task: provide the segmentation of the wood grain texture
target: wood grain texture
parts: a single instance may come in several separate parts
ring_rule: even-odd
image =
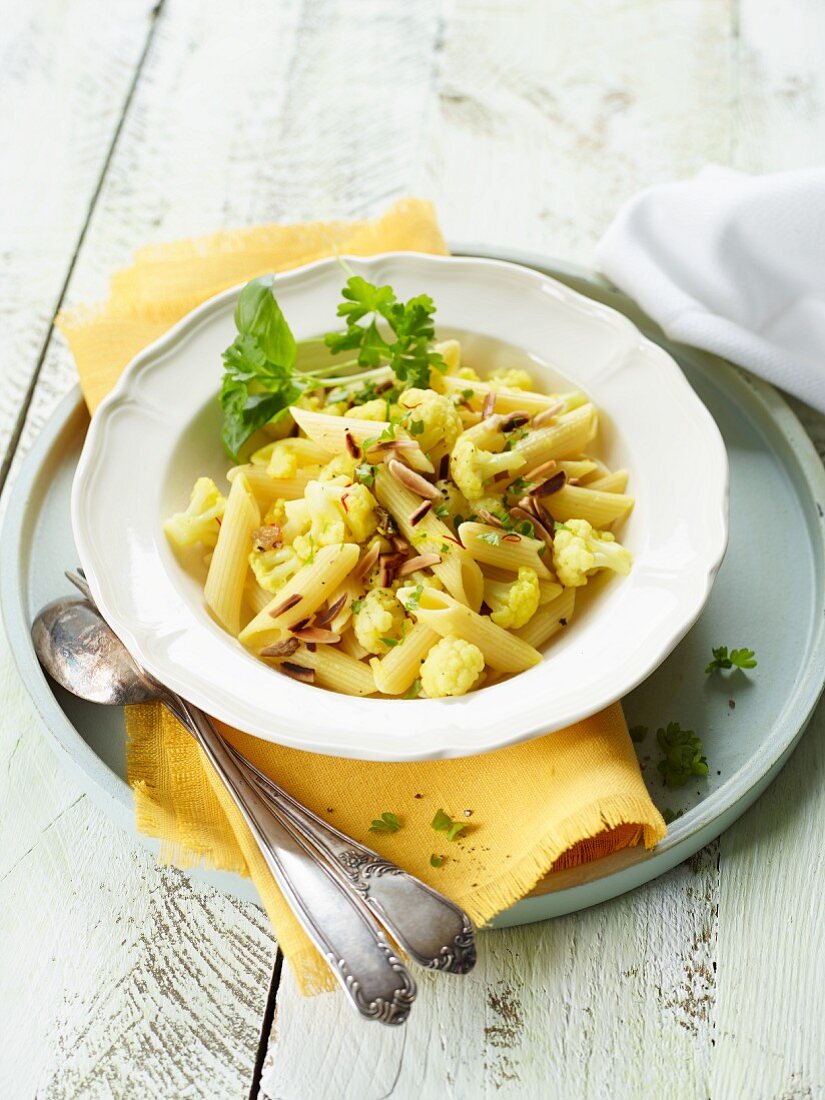
[[[142,243],[264,220],[369,214],[408,190],[435,198],[445,230],[453,238],[530,247],[584,262],[620,203],[649,182],[691,174],[708,160],[763,171],[822,159],[822,6],[812,0],[623,0],[456,0],[280,1],[166,0],[67,286],[67,305],[102,297],[108,276]],[[823,719],[821,715],[775,786],[720,842],[636,893],[555,922],[484,934],[478,970],[466,981],[424,975],[414,1015],[403,1033],[365,1026],[349,1015],[337,994],[305,1002],[285,970],[260,1094],[269,1100],[517,1097],[803,1098],[825,1097],[821,1001],[825,965],[821,937]],[[120,836],[59,770],[38,731],[4,645],[0,645],[0,804],[0,1006],[14,1005],[11,1025],[0,1030],[0,1096],[237,1097],[246,1091],[274,946],[262,914],[154,866],[139,844]],[[0,356],[0,433],[20,408],[12,371],[34,369],[91,195],[129,80],[147,32],[146,6],[119,0],[89,37],[70,13],[90,5],[38,0],[9,16],[30,44],[50,26],[89,70],[80,91],[69,58],[36,68],[39,95],[59,102],[49,134],[81,126],[85,138],[57,156],[62,176],[24,130],[9,131],[22,166],[15,178],[15,209],[25,211],[26,151],[38,166],[39,204],[54,211],[45,262],[28,236],[17,250],[20,286],[37,287],[37,334],[30,336],[24,298],[7,298],[9,353]],[[49,343],[21,443],[21,455],[75,375],[67,352],[56,336]],[[16,80],[34,80],[20,60],[0,74],[0,103],[14,101]],[[804,410],[806,426],[825,455],[825,420]],[[118,50],[98,37],[118,27]]]
[[[0,7],[0,178],[3,182],[0,224],[3,258],[0,268],[0,359],[3,384],[0,393],[0,467],[7,451],[30,381],[41,360],[57,304],[111,146],[151,23],[152,0],[77,0],[70,5],[56,0],[40,0],[35,5],[4,1]]]

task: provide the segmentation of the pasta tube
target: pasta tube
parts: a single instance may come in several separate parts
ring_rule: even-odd
[[[587,482],[587,488],[601,492],[624,493],[627,486],[628,478],[628,471],[624,469],[620,469],[613,472]]]
[[[314,670],[316,683],[336,692],[357,696],[364,696],[376,693],[376,688],[372,672],[367,665],[329,645],[318,645],[314,651],[309,650],[304,645],[286,659],[289,663]]]
[[[634,503],[634,498],[618,492],[606,492],[587,487],[565,485],[561,490],[544,499],[543,503],[556,521],[563,522],[569,519],[584,519],[591,523],[593,527],[602,528],[623,517],[630,511]]]
[[[461,524],[458,530],[460,539],[473,559],[510,572],[517,572],[520,566],[528,566],[536,571],[539,579],[552,580],[552,574],[540,556],[540,551],[546,551],[545,543],[541,540],[473,521],[468,521]]]
[[[439,641],[440,635],[423,622],[417,622],[399,645],[393,648],[382,658],[373,658],[370,662],[377,690],[386,695],[400,695],[407,691],[418,676],[421,662],[435,643]]]
[[[431,567],[433,572],[452,595],[473,610],[479,610],[483,596],[483,577],[476,561],[455,539],[450,530],[439,518],[430,512],[414,526],[408,517],[423,503],[421,499],[395,479],[384,466],[376,470],[374,490],[379,501],[394,517],[402,533],[416,548],[419,553],[435,552],[441,555],[441,562]]]
[[[239,638],[242,643],[253,648],[262,648],[281,639],[291,626],[314,613],[338,587],[358,562],[359,548],[356,544],[346,543],[323,547],[315,553],[314,560],[301,568],[240,633]]]
[[[528,474],[531,469],[551,459],[558,459],[570,457],[580,454],[587,444],[594,436],[597,429],[597,419],[593,404],[587,403],[560,417],[555,424],[529,431],[525,437],[517,442],[512,451],[525,459],[525,465],[518,471],[523,475]]]
[[[245,477],[240,476],[232,483],[215,549],[210,562],[204,590],[205,602],[221,625],[234,635],[238,634],[246,579],[249,567],[248,560],[253,533],[260,524],[260,510]]]
[[[539,607],[535,614],[525,626],[514,632],[514,636],[538,650],[543,646],[572,619],[574,608],[575,588],[566,588],[552,601]]]
[[[409,587],[398,590],[398,597],[419,623],[423,623],[443,637],[458,637],[476,645],[490,667],[501,672],[512,673],[521,671],[542,662],[541,654],[530,645],[514,634],[498,626],[489,618],[472,611],[447,593],[431,588],[424,588],[416,605],[410,601],[416,589]]]
[[[245,477],[252,492],[263,508],[268,508],[276,499],[298,500],[303,498],[307,483],[313,475],[310,471],[300,469],[296,477],[288,479],[277,479],[269,477],[265,466],[248,464],[234,467],[228,471],[227,478],[232,484],[241,474]]]
[[[291,407],[290,411],[295,421],[308,437],[325,450],[333,454],[344,453],[347,449],[347,433],[358,444],[362,444],[367,439],[376,437],[391,426],[388,421],[365,420],[347,416],[335,416],[295,407]]]

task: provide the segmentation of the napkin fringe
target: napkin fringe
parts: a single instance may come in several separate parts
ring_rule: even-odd
[[[635,832],[629,832],[626,839],[610,846],[610,852],[635,845],[641,838],[646,849],[652,848],[666,835],[667,827],[661,815],[649,801],[627,794],[616,794],[587,805],[567,817],[525,854],[513,867],[502,873],[498,871],[496,880],[475,887],[473,891],[456,899],[477,926],[484,927],[494,915],[504,911],[526,895],[544,878],[553,873],[560,858],[569,853],[571,857],[562,870],[588,862],[582,840],[594,840],[623,826],[632,826]]]

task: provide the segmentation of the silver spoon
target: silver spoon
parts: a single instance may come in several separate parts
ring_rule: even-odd
[[[229,791],[260,848],[269,869],[295,915],[328,964],[354,1006],[364,1017],[395,1025],[405,1022],[416,994],[416,985],[369,913],[305,841],[273,814],[272,809],[203,713],[146,676],[94,607],[84,600],[62,599],[43,607],[32,626],[32,637],[38,658],[46,671],[63,687],[82,698],[99,703],[121,705],[161,700],[191,731]]]
[[[470,972],[476,960],[473,925],[462,909],[427,885],[333,827],[297,801],[232,747],[227,745],[237,762],[258,785],[259,791],[284,823],[326,856],[334,873],[353,889],[411,958],[426,968],[461,974]],[[66,576],[94,606],[94,601],[84,576],[67,570]],[[144,671],[141,676],[157,691],[159,686]],[[186,724],[186,718],[176,711],[176,716]],[[130,662],[135,663],[121,645]]]

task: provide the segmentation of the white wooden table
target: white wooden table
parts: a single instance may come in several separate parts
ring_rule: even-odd
[[[404,192],[434,197],[448,237],[534,248],[584,263],[620,203],[646,184],[690,174],[709,161],[760,172],[822,161],[825,150],[825,6],[821,0],[530,0],[159,0],[2,0],[0,86],[0,478],[11,483],[21,456],[74,378],[70,357],[51,325],[58,307],[103,297],[107,278],[140,244],[262,221],[373,214]],[[424,980],[412,1022],[399,1033],[360,1024],[335,995],[303,1002],[284,968],[259,1091],[270,1100],[413,1098],[690,1098],[787,1100],[825,1098],[823,899],[825,713],[821,709],[788,767],[760,802],[716,844],[632,896],[550,923],[483,936],[478,969],[468,981]],[[58,768],[1,641],[0,652],[0,1097],[242,1098],[250,1088],[275,946],[265,915],[155,865],[138,843],[120,834]],[[808,414],[811,433],[825,444],[824,421]]]

